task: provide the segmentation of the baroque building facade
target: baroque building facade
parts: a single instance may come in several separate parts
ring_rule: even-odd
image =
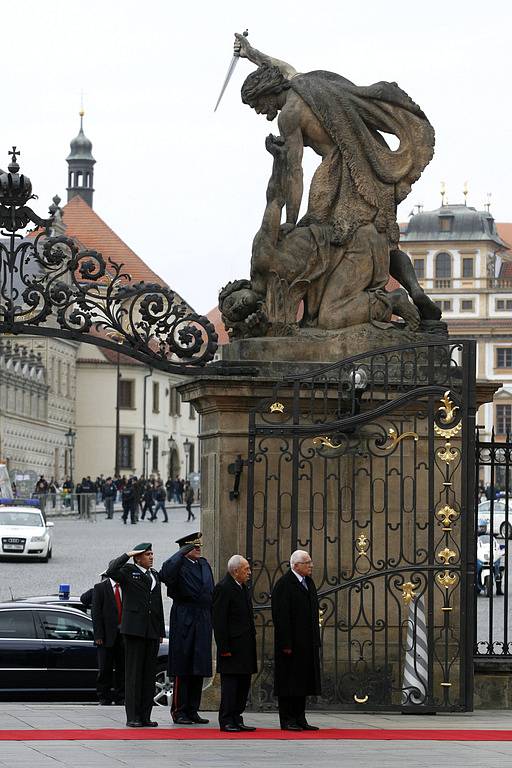
[[[483,404],[476,418],[482,440],[489,439],[493,428],[497,439],[504,439],[512,430],[512,258],[507,241],[512,235],[512,224],[496,224],[490,210],[479,211],[464,204],[453,205],[443,204],[440,208],[429,211],[420,210],[410,217],[408,224],[402,226],[400,244],[410,257],[420,284],[441,309],[451,337],[474,339],[477,343],[477,379],[501,383],[492,403]]]

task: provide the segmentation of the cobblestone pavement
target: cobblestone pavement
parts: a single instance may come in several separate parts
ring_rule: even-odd
[[[395,768],[399,765],[409,768],[475,768],[486,765],[496,768],[509,768],[512,763],[512,742],[380,741],[349,740],[345,741],[249,741],[143,741],[43,741],[35,739],[22,742],[0,741],[0,766],[18,767],[101,768],[139,765],[143,768],[227,768],[231,766],[239,768],[296,768],[319,765],[323,768]],[[1,703],[0,708],[0,729],[81,728],[109,728],[123,726],[124,710],[118,707],[102,708],[92,705],[60,704],[23,704]],[[434,717],[319,713],[311,713],[310,721],[323,727],[389,729],[512,729],[512,713],[506,711],[494,712],[487,711],[461,715],[438,715]],[[276,727],[276,716],[272,714],[248,714],[245,722],[265,727]],[[152,711],[162,726],[170,726],[168,712],[160,709]],[[212,721],[209,727],[216,727],[216,713],[209,713]]]
[[[70,583],[72,595],[79,595],[99,580],[99,576],[111,559],[141,542],[152,541],[155,554],[155,567],[159,568],[162,562],[177,550],[175,539],[200,528],[200,514],[198,506],[193,508],[197,520],[186,523],[187,513],[184,506],[167,505],[169,523],[163,523],[161,512],[156,522],[140,521],[135,525],[123,525],[119,511],[111,521],[106,519],[104,513],[98,513],[94,521],[86,521],[71,517],[54,518],[53,541],[53,557],[47,564],[19,559],[1,559],[0,601],[11,599],[11,592],[16,597],[20,597],[56,593],[60,583]]]

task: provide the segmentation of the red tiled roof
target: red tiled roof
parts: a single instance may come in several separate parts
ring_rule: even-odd
[[[500,237],[505,241],[508,246],[512,245],[512,223],[497,223],[496,226]],[[502,278],[512,278],[512,254],[509,250],[509,256],[511,260],[503,262],[499,276]]]
[[[130,274],[134,282],[141,280],[148,282],[156,282],[165,285],[164,281],[122,240],[80,196],[75,196],[62,209],[64,223],[66,227],[66,235],[79,240],[86,248],[96,250],[101,253],[106,260],[111,259],[115,262],[124,264],[124,270]]]

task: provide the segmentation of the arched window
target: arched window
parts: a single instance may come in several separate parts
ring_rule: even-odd
[[[435,260],[435,288],[448,288],[451,286],[452,268],[452,258],[450,254],[445,252],[441,252],[436,255]]]

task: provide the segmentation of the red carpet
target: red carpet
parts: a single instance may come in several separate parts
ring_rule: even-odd
[[[138,729],[122,728],[107,729],[15,730],[0,730],[0,741],[77,740],[83,741],[98,740],[221,740],[229,739],[240,740],[394,740],[475,741],[512,741],[512,730],[508,730],[404,729],[337,729],[333,728],[299,733],[283,731],[279,729],[261,729],[251,733],[228,733],[210,728],[205,729],[183,728],[142,728]]]

